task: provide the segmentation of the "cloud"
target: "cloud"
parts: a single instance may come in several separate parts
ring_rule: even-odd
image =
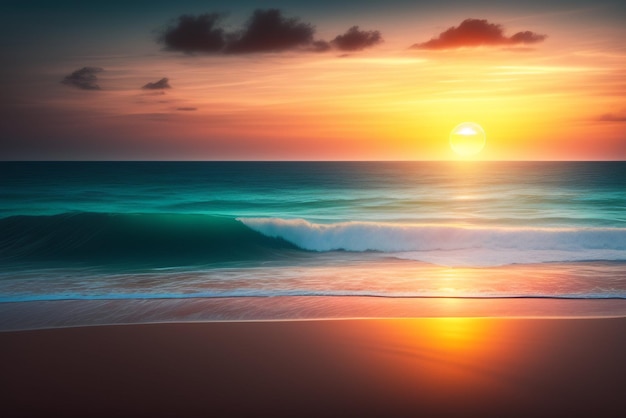
[[[521,43],[526,44],[536,43],[544,41],[547,37],[547,35],[538,34],[531,31],[522,31],[524,32],[519,32],[511,36],[509,39],[511,44],[517,44]]]
[[[222,50],[226,44],[225,39],[225,33],[224,29],[218,26],[221,16],[216,13],[210,13],[197,16],[185,15],[180,16],[176,25],[167,28],[159,40],[166,45],[166,49],[182,51],[187,53],[198,52],[217,52]]]
[[[105,70],[99,67],[84,67],[78,70],[77,70],[66,76],[61,82],[63,84],[86,90],[101,90],[100,86],[97,83],[97,78],[96,74]]]
[[[361,31],[358,26],[353,26],[345,33],[336,37],[330,42],[314,38],[315,28],[312,24],[304,22],[298,17],[285,17],[280,9],[256,9],[240,30],[228,31],[221,25],[221,15],[217,13],[208,13],[197,16],[185,15],[179,17],[176,25],[168,27],[157,41],[165,44],[167,50],[191,53],[197,52],[227,54],[239,54],[273,52],[296,50],[314,52],[325,52],[334,48],[343,51],[358,51],[375,45],[383,41],[380,31]]]
[[[411,48],[418,49],[452,49],[464,47],[495,46],[504,45],[531,44],[541,42],[545,40],[547,36],[529,31],[519,32],[509,37],[504,35],[502,25],[491,23],[484,19],[466,19],[457,27],[451,27],[442,33],[437,37],[423,43],[414,44]]]
[[[607,113],[602,115],[597,118],[598,121],[609,122],[626,122],[626,115],[619,115],[611,113]]]
[[[314,52],[326,52],[333,48],[332,47],[330,43],[326,41],[322,40],[317,40],[313,42],[312,42],[310,50]]]
[[[198,109],[195,107],[178,107],[177,110],[180,111],[195,111]]]
[[[150,82],[146,84],[141,88],[143,89],[154,90],[158,90],[172,88],[169,84],[169,79],[167,78],[163,78],[156,82]]]
[[[379,31],[361,31],[358,26],[352,26],[344,35],[339,35],[333,40],[330,42],[338,49],[345,51],[355,51],[370,47],[382,42],[383,40]]]
[[[311,24],[302,22],[297,18],[287,18],[283,17],[281,11],[277,9],[271,9],[263,10],[259,9],[254,12],[242,31],[233,35],[226,49],[227,53],[240,53],[273,52],[299,48],[307,46],[313,43],[313,37],[315,30]]]

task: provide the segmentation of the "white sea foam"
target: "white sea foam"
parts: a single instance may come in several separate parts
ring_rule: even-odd
[[[620,228],[523,228],[479,227],[363,222],[346,222],[330,224],[318,224],[299,219],[261,218],[238,218],[247,226],[267,236],[282,238],[306,250],[322,252],[340,250],[360,252],[367,251],[380,251],[402,258],[409,258],[441,265],[458,266],[479,266],[542,262],[602,260],[626,260],[626,229]]]

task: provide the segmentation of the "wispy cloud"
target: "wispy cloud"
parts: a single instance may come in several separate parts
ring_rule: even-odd
[[[626,122],[626,114],[621,114],[608,113],[601,115],[596,119],[597,121],[608,122]]]
[[[153,90],[157,90],[168,89],[172,87],[169,83],[169,79],[167,78],[163,78],[155,82],[150,82],[146,84],[142,87],[142,89]]]
[[[101,90],[100,86],[97,83],[97,78],[96,74],[105,70],[99,67],[84,67],[79,69],[64,77],[64,79],[60,83],[70,86],[85,90]]]

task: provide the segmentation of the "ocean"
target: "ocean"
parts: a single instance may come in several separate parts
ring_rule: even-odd
[[[623,315],[626,309],[626,162],[1,162],[0,174],[0,329],[33,328],[114,323],[210,320],[255,320],[385,316],[492,315]]]

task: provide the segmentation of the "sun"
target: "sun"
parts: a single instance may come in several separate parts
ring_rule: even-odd
[[[449,139],[450,145],[453,151],[461,157],[470,157],[476,155],[482,151],[486,143],[486,134],[481,126],[472,122],[465,122],[458,125],[451,131]]]

